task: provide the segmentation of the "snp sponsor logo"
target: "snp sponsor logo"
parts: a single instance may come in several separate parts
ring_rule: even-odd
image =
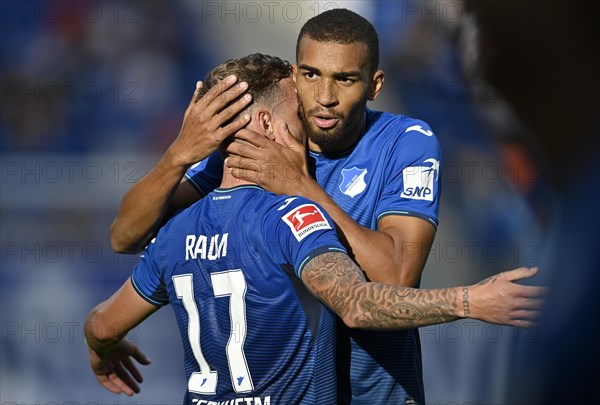
[[[404,189],[400,197],[411,199],[433,201],[434,193],[434,183],[439,179],[439,161],[435,159],[431,158],[426,160],[422,163],[429,164],[428,166],[414,166],[406,167],[403,171],[403,183]]]

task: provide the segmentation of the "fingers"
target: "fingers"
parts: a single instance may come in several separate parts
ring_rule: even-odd
[[[123,390],[116,385],[115,385],[107,375],[97,375],[97,378],[100,384],[104,387],[111,392],[117,394],[121,394]]]
[[[530,268],[524,267],[504,272],[498,276],[509,281],[514,281],[529,278],[535,276],[540,270],[536,267]]]
[[[535,310],[541,309],[544,305],[544,301],[539,299],[523,298],[519,300],[518,300],[516,304],[516,308],[522,309]]]
[[[203,102],[208,104],[236,83],[238,77],[231,75],[218,82],[214,86],[210,88],[202,98]]]
[[[152,362],[151,361],[137,346],[134,346],[133,351],[132,349],[131,355],[136,361],[143,365],[148,365]]]
[[[254,170],[250,168],[249,169],[231,168],[231,173],[233,177],[239,180],[250,182],[258,184],[262,186],[261,178],[263,178],[258,170]]]
[[[285,125],[285,132],[282,137],[284,144],[291,149],[302,148],[305,146],[298,142],[289,129],[288,125],[286,123]]]
[[[243,158],[246,160],[250,160],[254,161],[258,160],[262,160],[266,157],[264,155],[263,157],[264,151],[248,144],[239,142],[232,142],[227,145],[226,150],[230,155],[230,157],[236,157]],[[227,165],[230,167],[241,167],[238,165],[239,159],[233,159],[231,160],[227,159],[225,160],[231,162]]]
[[[233,117],[241,112],[251,102],[252,98],[251,94],[247,93],[231,104],[228,107],[217,113],[217,116],[221,124],[228,121]]]
[[[536,299],[542,298],[548,294],[549,290],[547,287],[535,286],[524,286],[518,285],[517,295],[525,298]]]
[[[119,365],[113,370],[107,374],[103,375],[97,375],[97,378],[101,385],[110,391],[116,394],[120,394],[123,393],[131,397],[135,393],[139,393],[140,391],[139,387],[131,378],[123,368],[123,367]],[[122,376],[126,376],[125,379],[133,383],[133,387],[131,387],[123,381]]]
[[[271,145],[276,143],[268,139],[264,136],[252,130],[244,128],[237,132],[234,136],[235,139],[239,139],[247,142],[259,148],[265,148]]]
[[[510,326],[522,328],[531,328],[537,326],[537,324],[536,323],[532,321],[526,320],[516,319],[518,320],[513,320],[510,324]]]
[[[191,101],[190,102],[189,106],[191,107],[192,106],[198,101],[199,97],[199,95],[203,87],[203,82],[201,81],[197,81],[195,90]]]
[[[191,109],[195,104],[198,100],[198,97],[203,85],[204,84],[200,81],[196,82],[196,87],[192,97],[188,106],[186,110],[185,116],[187,117],[188,114]]]
[[[117,377],[113,379],[113,382],[121,388],[126,395],[131,396],[135,393],[140,393],[140,387],[121,363],[115,369]]]
[[[143,376],[136,366],[134,362],[133,362],[130,357],[126,358],[122,361],[123,365],[125,368],[137,382],[142,383],[143,381]]]
[[[534,321],[534,320],[539,318],[541,314],[541,312],[536,310],[516,310],[511,312],[511,317],[516,320],[523,320]]]
[[[253,159],[249,159],[238,156],[229,156],[225,161],[225,165],[230,168],[232,176],[237,179],[251,182],[255,183],[260,184],[261,174],[261,170],[260,165],[256,163]]]
[[[524,299],[516,300],[514,304],[514,308],[510,312],[510,321],[506,323],[511,326],[527,328],[536,326],[536,320],[540,317],[542,313],[540,310],[544,303],[542,300],[525,298]]]
[[[242,115],[244,116],[238,118],[221,129],[221,139],[225,139],[234,134],[245,127],[250,121],[250,116],[247,114]]]
[[[249,171],[258,172],[260,171],[260,167],[258,163],[253,159],[240,156],[230,156],[225,159],[225,165],[233,170]]]
[[[197,81],[196,86],[192,99],[188,108],[192,107],[200,98],[200,93],[203,87],[203,82],[201,81]]]
[[[212,87],[199,101],[196,105],[204,108],[206,112],[212,116],[222,111],[224,107],[228,105],[232,101],[239,97],[243,92],[247,90],[248,86],[246,82],[241,82],[234,86],[237,79],[235,76],[229,76]],[[249,99],[244,101],[249,102]]]

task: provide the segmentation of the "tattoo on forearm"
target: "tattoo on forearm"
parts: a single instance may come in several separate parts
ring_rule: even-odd
[[[469,295],[468,288],[469,287],[463,286],[462,290],[463,294],[462,299],[464,315],[466,317],[470,317],[469,299]]]
[[[309,290],[339,315],[343,319],[347,316],[353,320],[352,324],[358,327],[384,329],[413,328],[454,320],[458,318],[455,314],[460,301],[458,288],[430,290],[421,290],[366,281],[363,273],[353,261],[345,254],[335,252],[322,254],[310,261],[303,270],[302,277]]]

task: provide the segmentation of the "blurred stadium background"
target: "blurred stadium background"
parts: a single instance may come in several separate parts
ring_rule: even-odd
[[[524,1],[236,1],[71,1],[2,1],[0,11],[0,132],[1,298],[0,397],[1,404],[98,403],[179,404],[185,388],[180,337],[170,309],[163,309],[129,335],[154,361],[143,370],[146,380],[138,397],[117,397],[101,388],[90,371],[81,327],[87,313],[95,304],[109,296],[128,276],[138,257],[117,255],[110,250],[108,230],[123,193],[151,167],[176,135],[196,82],[221,61],[257,52],[277,55],[293,62],[296,37],[305,20],[332,7],[352,8],[373,22],[381,37],[381,66],[387,73],[382,96],[369,107],[417,117],[430,123],[442,145],[443,192],[438,233],[424,275],[422,287],[452,286],[471,283],[512,267],[541,265],[543,272],[536,281],[553,287],[542,327],[527,331],[468,321],[421,329],[428,404],[535,404],[562,399],[573,404],[593,391],[591,376],[582,371],[598,360],[596,321],[599,229],[597,59],[593,39],[594,2]]]

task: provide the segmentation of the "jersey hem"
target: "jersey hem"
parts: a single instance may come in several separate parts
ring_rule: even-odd
[[[132,285],[134,289],[144,300],[153,305],[158,307],[162,307],[163,306],[168,304],[166,303],[162,303],[158,301],[154,300],[141,291],[141,290],[136,284],[132,275],[130,278],[131,282]]]
[[[382,218],[386,216],[394,215],[405,216],[410,216],[419,218],[424,220],[433,225],[437,229],[440,222],[426,215],[416,212],[412,211],[398,210],[388,210],[390,211],[385,211],[377,215],[377,219],[378,221]]]
[[[302,260],[295,273],[300,277],[303,269],[308,262],[320,255],[331,252],[339,252],[347,254],[346,250],[342,248],[335,246],[323,246],[325,247],[320,247],[313,250]]]
[[[257,189],[264,190],[263,188],[257,185],[249,184],[245,184],[247,185],[242,185],[230,187],[223,188],[219,187],[216,188],[212,191],[219,193],[224,193],[237,190],[240,189]]]
[[[186,173],[184,176],[188,182],[189,183],[191,184],[194,189],[200,193],[203,197],[207,195],[209,193],[207,193],[203,190],[202,189],[199,183],[198,183],[194,180],[193,176],[191,176]]]

